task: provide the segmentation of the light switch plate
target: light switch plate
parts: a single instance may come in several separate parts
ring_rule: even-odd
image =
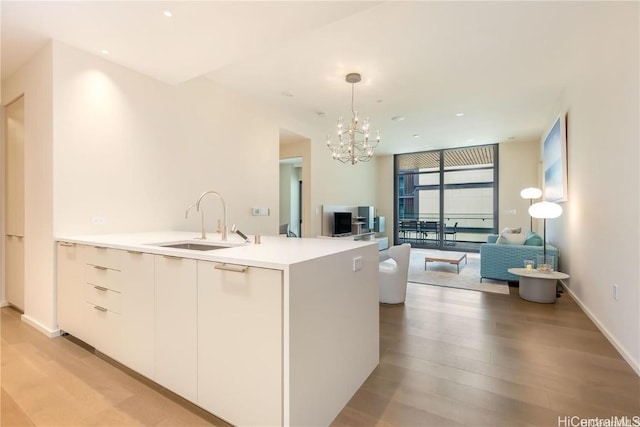
[[[353,259],[353,272],[361,270],[363,265],[363,260],[361,256],[359,256],[354,258]]]

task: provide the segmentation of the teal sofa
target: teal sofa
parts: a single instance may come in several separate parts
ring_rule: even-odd
[[[524,268],[524,260],[532,260],[537,261],[537,255],[543,255],[543,247],[540,245],[526,245],[505,244],[495,243],[500,235],[494,234],[488,236],[487,243],[480,245],[480,270],[481,282],[483,278],[517,282],[519,277],[508,272],[508,268]],[[547,255],[554,255],[554,263],[553,268],[557,271],[558,250],[553,246],[547,244],[546,249]]]

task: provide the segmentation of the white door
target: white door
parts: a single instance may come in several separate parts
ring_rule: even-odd
[[[4,214],[5,222],[5,274],[4,278],[5,288],[4,299],[19,309],[24,310],[24,97],[21,97],[12,103],[6,106],[4,119],[5,139],[4,167],[5,175],[5,198],[4,202],[5,210]]]

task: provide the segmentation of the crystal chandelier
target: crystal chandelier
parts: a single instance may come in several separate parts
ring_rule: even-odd
[[[359,128],[358,112],[354,110],[354,85],[362,80],[359,73],[351,73],[346,75],[345,81],[352,84],[352,92],[351,103],[352,117],[347,129],[345,128],[343,117],[339,118],[337,124],[337,141],[333,141],[330,135],[327,136],[327,145],[331,152],[333,158],[344,163],[350,162],[352,165],[358,162],[365,162],[372,159],[374,150],[380,142],[380,130],[376,131],[376,137],[373,143],[369,141],[369,131],[370,125],[368,116]]]

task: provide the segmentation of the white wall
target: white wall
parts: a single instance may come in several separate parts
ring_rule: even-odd
[[[235,223],[246,233],[277,232],[278,218],[278,129],[269,112],[217,86],[208,79],[196,79],[178,86],[167,85],[75,49],[55,42],[54,80],[55,84],[55,229],[56,235],[137,231],[165,229],[200,230],[200,217],[193,211],[187,221],[184,217],[186,209],[203,191],[214,190],[224,195],[228,212],[228,226]],[[222,213],[221,204],[214,196],[203,201],[206,229],[213,232]],[[251,207],[267,207],[277,214],[269,216],[251,216]],[[92,225],[92,217],[105,217],[106,224]]]
[[[54,165],[54,218],[56,235],[93,234],[113,232],[148,231],[164,228],[170,223],[178,208],[184,210],[187,206],[184,194],[176,196],[168,184],[177,175],[178,168],[172,165],[172,157],[176,157],[174,165],[178,166],[180,157],[173,145],[179,135],[176,130],[175,88],[130,71],[105,60],[58,43],[54,43]],[[200,188],[183,188],[194,200]],[[94,216],[105,218],[106,223],[101,225],[91,224]]]
[[[228,208],[229,226],[235,222],[245,234],[277,234],[279,226],[279,127],[273,112],[216,85],[207,79],[202,78],[193,80],[178,87],[177,97],[179,113],[180,134],[167,149],[172,153],[172,165],[175,169],[172,175],[170,196],[174,196],[174,205],[180,193],[184,195],[173,216],[174,222],[169,227],[181,229],[198,229],[198,220],[195,216],[190,224],[181,220],[186,206],[194,201],[201,192],[214,189],[224,195]],[[212,199],[204,204],[209,224],[215,225],[215,219],[221,216],[221,210],[217,201]],[[252,207],[270,208],[270,216],[252,216]]]
[[[279,224],[291,224],[291,208],[290,210],[291,202],[291,176],[293,168],[292,164],[285,163],[280,165],[280,187],[279,185],[280,193],[280,201]]]
[[[541,188],[539,175],[540,155],[540,141],[533,140],[499,144],[499,222],[498,231],[506,227],[522,227],[523,231],[528,231],[531,225],[528,209],[530,204],[529,200],[520,198],[521,189],[531,187]],[[539,231],[537,224],[534,220],[533,225],[534,231]],[[542,200],[533,200],[537,202]]]
[[[584,64],[582,74],[573,76],[556,108],[549,112],[548,123],[552,123],[555,115],[567,111],[568,155],[568,201],[562,204],[564,211],[562,217],[547,222],[548,237],[560,250],[560,268],[571,275],[568,284],[571,292],[640,375],[640,274],[639,270],[640,250],[639,199],[638,195],[639,177],[639,85],[638,2],[619,3],[617,8],[604,8],[596,4],[591,6],[602,8],[600,24],[592,29],[593,40],[585,40],[585,45],[590,51],[590,62]],[[617,302],[612,295],[612,284],[618,284],[620,297]]]
[[[393,245],[393,239],[395,226],[394,221],[394,160],[394,155],[375,156],[376,166],[376,196],[374,205],[376,208],[378,216],[384,216],[386,222],[385,227],[385,231],[382,235],[388,237],[390,246]]]
[[[376,196],[376,161],[354,164],[345,164],[332,159],[330,152],[327,148],[325,143],[312,145],[312,149],[314,184],[312,197],[315,203],[314,208],[321,214],[323,205],[364,206],[375,206]],[[321,215],[316,215],[317,220],[314,221],[316,235],[321,235]]]
[[[2,104],[5,105],[24,93],[25,99],[25,132],[24,136],[25,186],[25,236],[24,240],[25,268],[24,278],[25,302],[23,319],[47,333],[51,333],[55,329],[55,292],[51,282],[54,272],[54,260],[52,239],[53,233],[53,221],[51,216],[53,197],[51,178],[52,174],[52,81],[51,76],[52,46],[49,44],[28,61],[19,72],[2,81]]]

